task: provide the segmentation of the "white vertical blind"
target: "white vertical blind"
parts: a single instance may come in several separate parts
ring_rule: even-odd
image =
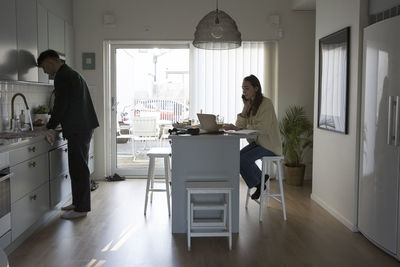
[[[267,43],[263,42],[243,42],[240,48],[228,50],[210,50],[198,49],[193,47],[192,57],[193,66],[192,79],[192,89],[190,103],[190,114],[191,118],[196,118],[196,114],[202,110],[203,113],[211,113],[223,116],[225,122],[235,123],[236,118],[236,114],[242,110],[242,102],[241,98],[242,90],[241,86],[244,77],[252,74],[258,77],[263,88],[266,83],[265,78],[266,53]],[[271,71],[274,67],[270,66]]]

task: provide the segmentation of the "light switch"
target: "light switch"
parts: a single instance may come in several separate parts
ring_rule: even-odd
[[[87,70],[94,70],[95,68],[95,53],[93,52],[86,52],[82,53],[82,69]]]

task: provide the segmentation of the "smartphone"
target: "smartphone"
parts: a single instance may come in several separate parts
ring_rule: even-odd
[[[246,95],[242,95],[242,97],[243,101],[247,101],[246,97],[244,96]]]

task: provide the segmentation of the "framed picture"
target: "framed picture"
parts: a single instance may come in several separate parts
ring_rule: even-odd
[[[319,40],[319,80],[318,103],[318,128],[345,134],[348,134],[348,95],[349,73],[350,27],[348,27],[324,37]]]

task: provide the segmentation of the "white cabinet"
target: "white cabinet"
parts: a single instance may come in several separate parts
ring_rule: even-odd
[[[15,24],[16,13],[15,0],[1,0],[0,17],[0,34],[1,38],[0,47],[0,80],[17,80],[17,51],[16,22]]]
[[[92,137],[90,144],[89,155],[88,163],[90,174],[93,174],[94,172],[94,141]]]
[[[25,196],[21,199],[11,205],[12,237],[13,241],[40,218],[49,208],[49,183],[47,182]]]
[[[43,141],[24,146],[13,150],[9,152],[10,161],[10,165],[13,166],[17,164],[45,153],[48,152],[49,147],[47,143]]]
[[[24,196],[48,180],[48,162],[47,153],[46,153],[23,162],[12,167],[11,168],[11,172],[15,175],[11,179],[11,185],[10,183],[11,191],[11,204]]]
[[[10,178],[11,204],[11,232],[13,241],[18,237],[41,217],[45,212],[49,210],[49,181],[48,144],[42,141],[36,143],[21,147],[13,150],[9,152],[10,158],[11,171],[14,175]]]
[[[36,67],[37,49],[38,44],[37,41],[37,6],[36,1],[28,0],[16,0],[17,28],[17,42],[18,56],[17,60],[18,72],[18,80],[23,81],[38,82],[38,68]]]
[[[55,15],[49,11],[48,14],[48,43],[49,49],[52,49],[60,53],[65,54],[65,35],[64,24],[64,20]]]
[[[71,181],[68,171],[67,173],[63,173],[59,175],[53,179],[50,180],[50,203],[51,207],[55,206],[61,202],[66,200],[66,199],[70,198],[71,194]]]
[[[53,150],[49,151],[50,169],[50,179],[52,179],[56,177],[60,174],[68,172],[68,151],[67,144],[65,144]]]
[[[48,22],[47,9],[44,7],[38,2],[37,7],[37,14],[38,36],[38,54],[48,49]],[[39,67],[38,72],[38,78],[39,82],[47,83],[49,82],[48,75],[44,73],[43,69]]]
[[[68,170],[68,154],[67,143],[53,150],[49,151],[50,173],[50,202],[51,208],[70,197],[71,193],[71,181],[70,176]]]

